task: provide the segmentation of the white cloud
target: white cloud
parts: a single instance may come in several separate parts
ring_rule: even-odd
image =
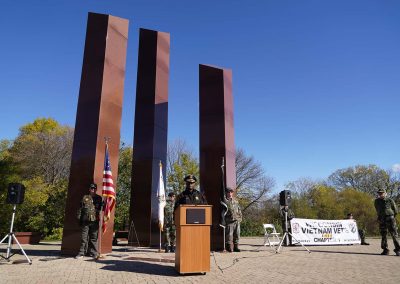
[[[396,165],[395,163],[392,167],[392,170],[395,172],[400,172],[400,165],[398,162]]]

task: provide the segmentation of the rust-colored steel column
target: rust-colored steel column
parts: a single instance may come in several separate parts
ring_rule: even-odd
[[[83,195],[88,194],[88,186],[93,181],[98,184],[97,194],[101,195],[105,145],[104,137],[110,137],[109,148],[114,184],[116,184],[118,173],[118,161],[124,84],[128,30],[129,21],[125,19],[103,14],[89,13],[87,25],[84,55],[78,104],[74,137],[68,192],[65,213],[64,227],[62,243],[62,254],[73,255],[78,253],[80,247],[81,231],[76,217],[76,213]],[[111,218],[108,224],[106,233],[99,238],[99,246],[101,254],[111,252],[114,220],[114,209]]]
[[[169,68],[170,38],[169,33],[140,29],[136,96],[134,136],[134,150],[132,168],[132,184],[130,210],[131,221],[135,227],[139,241],[141,246],[159,246],[158,211],[158,199],[156,195],[159,181],[159,161],[163,163],[163,175],[165,184],[166,171],[167,141],[168,107],[168,90]],[[132,235],[132,241],[136,242],[136,236]]]
[[[201,191],[205,193],[208,203],[213,205],[211,236],[211,250],[223,250],[223,230],[219,225],[221,213],[220,200],[222,184],[222,178],[221,165],[223,156],[225,161],[225,185],[235,189],[236,185],[235,154],[233,112],[232,81],[232,74],[231,70],[205,65],[199,65],[199,82],[200,120],[200,181]]]

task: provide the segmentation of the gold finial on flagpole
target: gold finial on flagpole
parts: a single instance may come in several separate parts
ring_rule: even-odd
[[[108,143],[111,139],[111,137],[109,137],[105,136],[104,139],[107,146],[108,144]]]

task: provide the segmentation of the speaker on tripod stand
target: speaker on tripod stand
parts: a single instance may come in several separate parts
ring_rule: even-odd
[[[6,202],[9,204],[22,204],[24,200],[24,198],[25,188],[23,184],[17,183],[10,183],[8,187],[8,192]]]
[[[288,190],[285,190],[281,191],[279,195],[280,199],[279,198],[280,202],[280,205],[283,206],[290,206],[291,202],[291,192]]]
[[[281,248],[284,241],[286,242],[286,245],[289,245],[289,236],[293,239],[310,253],[311,253],[305,246],[294,237],[288,227],[288,215],[289,207],[291,203],[291,192],[288,190],[284,190],[280,192],[279,197],[279,202],[282,207],[283,216],[284,220],[282,228],[285,231],[276,251],[276,253],[279,253]]]
[[[287,208],[290,206],[291,202],[291,192],[288,190],[284,190],[280,192],[279,197],[279,202],[281,207],[281,211],[280,213],[283,218],[282,223],[282,228],[285,232],[289,230],[290,232],[290,227],[289,218],[284,217],[287,215],[289,209]],[[291,242],[291,237],[287,234],[286,233],[285,241],[284,245],[286,246],[290,244]]]
[[[13,211],[11,220],[10,231],[0,242],[1,245],[8,237],[8,243],[6,257],[0,255],[2,257],[8,261],[15,254],[11,254],[12,246],[13,239],[17,244],[27,260],[30,265],[32,262],[26,254],[24,250],[15,235],[13,231],[14,219],[15,219],[16,209],[17,204],[23,204],[24,198],[25,188],[23,184],[19,183],[10,183],[8,187],[7,197],[6,202],[9,204],[13,204]]]

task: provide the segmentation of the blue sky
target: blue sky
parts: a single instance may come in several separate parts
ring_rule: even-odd
[[[147,28],[171,33],[169,97],[169,141],[181,137],[198,152],[198,64],[209,64],[232,69],[235,119],[235,144],[261,162],[267,173],[276,179],[278,191],[287,182],[303,177],[324,178],[337,169],[360,164],[375,164],[385,169],[400,163],[400,126],[399,122],[400,86],[400,1],[339,0],[291,1],[234,1],[115,0],[67,1],[13,1],[1,2],[0,26],[2,38],[0,46],[1,71],[0,84],[1,112],[0,139],[14,139],[19,127],[39,117],[51,117],[63,124],[74,126],[78,96],[87,17],[88,12],[106,13],[129,19],[130,24],[121,137],[127,144],[132,144],[134,117],[138,39],[138,28]]]

